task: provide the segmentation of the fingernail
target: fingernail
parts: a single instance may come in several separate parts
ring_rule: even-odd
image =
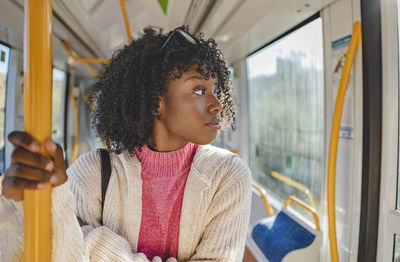
[[[52,141],[50,141],[50,146],[53,151],[56,151],[57,147],[56,143]]]
[[[30,146],[31,150],[36,152],[40,150],[40,145],[37,143],[32,143]]]
[[[54,167],[54,166],[53,162],[49,162],[46,166],[45,169],[48,171],[52,171]]]
[[[44,188],[46,184],[44,183],[38,183],[37,186],[38,189],[43,189]]]
[[[57,182],[58,180],[58,178],[54,175],[53,174],[50,178],[49,182],[52,184]]]

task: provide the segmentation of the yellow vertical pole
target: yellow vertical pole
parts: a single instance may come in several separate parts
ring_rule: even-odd
[[[336,185],[336,174],[337,154],[340,125],[343,109],[345,97],[352,66],[357,49],[361,42],[361,23],[357,20],[353,25],[353,34],[348,49],[340,81],[332,122],[330,141],[328,163],[327,199],[329,236],[331,257],[331,262],[339,262],[337,243],[335,209]]]
[[[51,138],[51,131],[52,119],[51,115],[52,105],[52,38],[52,4],[51,0],[25,0],[24,72],[24,104],[24,120],[25,130],[37,139],[42,142],[47,138]],[[51,187],[48,183],[45,188],[41,190],[25,190],[24,195],[24,260],[31,262],[49,262],[51,258]],[[43,146],[42,153],[45,153]]]

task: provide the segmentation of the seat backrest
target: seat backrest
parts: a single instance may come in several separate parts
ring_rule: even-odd
[[[260,220],[258,224],[253,228],[252,237],[254,241],[265,256],[270,262],[280,262],[286,255],[294,250],[305,248],[312,244],[316,236],[316,231],[309,226],[302,222],[292,213],[285,208],[280,211],[271,227],[271,219],[266,219]]]

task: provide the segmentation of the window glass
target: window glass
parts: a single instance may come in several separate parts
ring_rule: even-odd
[[[318,211],[320,205],[323,171],[324,113],[323,100],[323,57],[322,24],[321,18],[318,18],[271,44],[247,58],[247,69],[249,89],[249,144],[250,166],[255,180],[282,202],[290,195],[294,195],[311,205]],[[290,179],[291,183],[286,182]]]
[[[397,188],[397,209],[400,209],[400,165],[398,164],[398,169]],[[399,46],[400,41],[399,36],[400,38],[400,6],[399,4],[397,5],[398,11],[398,22],[397,20],[398,26],[398,31],[399,29],[397,36],[398,54],[400,55],[400,44]],[[399,149],[400,150],[400,120],[399,122],[399,126],[398,133],[399,137],[398,146],[398,151]],[[398,68],[399,71],[398,76],[399,76],[398,79],[400,80],[400,62]],[[400,102],[399,104],[398,112],[399,116],[399,121],[400,119]],[[399,160],[398,162],[399,164],[400,162],[400,151],[399,151],[398,156]],[[400,92],[398,92],[399,94],[398,101],[400,101]],[[399,82],[399,91],[400,89],[400,81]],[[400,57],[398,57],[398,61],[400,61]]]
[[[400,209],[400,168],[399,169],[398,167],[398,171],[397,186],[397,209]],[[399,152],[398,157],[400,157],[400,153]],[[399,162],[400,164],[400,159],[399,158]],[[399,129],[400,131],[400,127],[399,125]],[[400,165],[399,166],[398,164],[399,168],[400,166]],[[400,110],[399,111],[400,113]],[[400,121],[399,122],[400,124]],[[399,133],[400,135],[400,132]]]
[[[5,135],[5,115],[6,95],[6,83],[8,70],[9,60],[9,54],[10,50],[7,46],[0,44],[0,173],[2,173],[4,169]]]
[[[393,262],[400,262],[400,237],[399,235],[395,235],[394,246],[393,258]]]
[[[64,118],[63,114],[64,110],[63,107],[64,107],[65,85],[66,76],[64,71],[60,70],[56,68],[53,68],[53,75],[52,82],[53,80],[52,101],[52,139],[60,143],[62,138],[62,126],[63,126],[61,122]]]

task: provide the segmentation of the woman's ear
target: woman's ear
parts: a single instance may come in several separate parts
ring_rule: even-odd
[[[164,96],[162,96],[161,98],[160,96],[160,101],[158,111],[156,114],[156,118],[157,120],[161,120],[161,116],[165,115],[166,105],[166,101]]]

